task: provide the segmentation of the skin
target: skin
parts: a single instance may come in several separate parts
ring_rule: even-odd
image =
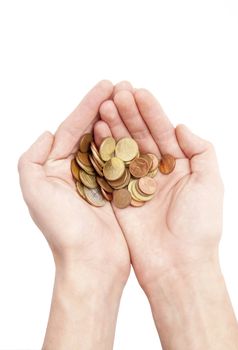
[[[138,208],[129,207],[122,210],[112,207],[125,236],[130,251],[132,263],[139,282],[149,299],[156,324],[164,349],[236,349],[238,345],[237,325],[219,266],[218,249],[222,227],[223,185],[220,176],[215,151],[210,143],[193,134],[185,125],[179,125],[175,129],[150,91],[143,89],[134,90],[129,83],[124,82],[116,88],[112,101],[105,101],[100,108],[101,121],[97,122],[94,128],[95,137],[98,145],[104,137],[112,135],[116,140],[129,135],[136,140],[142,153],[151,152],[160,157],[167,152],[177,158],[175,171],[168,176],[159,173],[156,177],[158,191],[153,200]],[[187,332],[182,331],[181,326],[186,327]],[[190,304],[190,312],[187,311]]]
[[[46,131],[19,160],[19,169],[22,192],[32,217],[45,236],[52,250],[56,267],[56,275],[50,316],[45,338],[43,349],[112,349],[120,297],[130,271],[130,257],[138,279],[148,298],[164,350],[184,349],[235,350],[238,343],[237,326],[218,262],[218,246],[222,229],[222,213],[223,191],[214,149],[210,143],[194,135],[184,126],[173,127],[156,100],[146,89],[135,90],[128,82],[122,82],[114,88],[110,82],[102,81],[87,95],[76,109],[60,126],[54,136]],[[70,161],[82,134],[93,129],[97,145],[106,136],[112,135],[116,138],[131,136],[136,139],[142,152],[152,152],[160,156],[165,153],[173,154],[177,159],[176,170],[169,176],[157,175],[158,192],[154,199],[143,207],[120,210],[107,204],[104,208],[93,208],[76,194],[70,171]]]
[[[108,349],[112,348],[117,313],[120,297],[130,271],[130,261],[128,249],[120,227],[109,203],[102,208],[95,208],[79,197],[75,190],[75,186],[70,171],[70,162],[81,135],[92,130],[92,126],[98,118],[99,106],[112,95],[113,85],[107,81],[102,81],[92,89],[80,104],[60,126],[54,135],[46,131],[19,159],[19,167],[20,181],[23,195],[33,219],[43,233],[51,248],[56,266],[56,276],[50,317],[43,348],[48,349]],[[84,337],[86,331],[92,337]]]

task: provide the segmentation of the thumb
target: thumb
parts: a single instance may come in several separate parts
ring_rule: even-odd
[[[37,139],[25,153],[23,153],[19,160],[18,164],[18,168],[22,189],[33,180],[38,177],[43,175],[43,171],[42,166],[46,161],[51,150],[54,139],[54,136],[50,132],[46,131]]]
[[[218,166],[216,154],[213,146],[210,142],[205,140],[194,134],[189,130],[189,128],[184,125],[178,125],[176,128],[176,133],[177,139],[181,149],[184,153],[190,160],[191,168],[192,172],[206,173],[211,172],[218,171]]]

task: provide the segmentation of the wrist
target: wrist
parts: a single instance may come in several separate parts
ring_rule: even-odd
[[[112,348],[119,305],[124,285],[115,282],[113,279],[105,278],[100,272],[92,274],[91,270],[85,268],[66,264],[68,266],[56,265],[56,269],[55,282],[50,316],[43,348],[45,350],[56,348],[60,350],[80,348],[87,349],[101,349]]]
[[[150,300],[158,296],[158,292],[164,288],[172,288],[176,285],[176,291],[178,287],[182,291],[183,289],[187,290],[188,286],[196,288],[198,284],[200,285],[205,284],[209,281],[214,280],[221,283],[223,282],[223,276],[221,271],[219,262],[218,258],[210,259],[209,260],[186,263],[176,267],[171,267],[162,271],[153,281],[149,281],[145,286],[144,290]]]
[[[218,261],[208,261],[205,263],[194,264],[191,266],[173,270],[161,276],[160,280],[154,283],[151,289],[147,293],[156,325],[164,348],[189,349],[218,349],[218,343],[221,349],[237,349],[238,339],[237,325],[228,294],[225,283]]]

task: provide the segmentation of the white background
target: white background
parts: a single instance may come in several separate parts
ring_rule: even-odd
[[[173,123],[186,123],[195,132],[209,139],[215,144],[226,189],[224,216],[224,233],[221,245],[221,262],[233,304],[237,315],[238,311],[238,286],[237,282],[238,260],[238,208],[237,204],[238,190],[238,145],[237,130],[238,108],[238,5],[236,0],[159,0],[155,1],[105,0],[86,1],[24,0],[0,0],[0,153],[1,157],[0,186],[1,217],[0,222],[0,350],[40,349],[47,321],[54,275],[54,266],[50,251],[43,237],[31,220],[22,199],[18,183],[17,160],[20,154],[46,129],[53,131],[78,103],[86,92],[100,79],[111,79],[114,83],[127,78],[137,87],[146,87],[156,94]],[[160,347],[148,304],[134,277],[131,276],[122,299],[115,342],[115,350],[134,349],[145,349],[154,350]]]

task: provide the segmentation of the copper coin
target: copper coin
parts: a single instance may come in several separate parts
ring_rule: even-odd
[[[176,160],[173,156],[169,154],[164,154],[166,155],[163,155],[159,165],[159,169],[161,173],[166,175],[171,173],[174,169],[176,164]]]
[[[84,153],[88,152],[88,150],[89,150],[92,139],[92,135],[91,133],[88,133],[84,134],[81,138],[79,142],[79,150]]]
[[[137,201],[132,198],[131,200],[131,204],[130,202],[131,206],[136,207],[142,207],[145,203],[146,202],[138,201]]]
[[[115,190],[113,193],[113,202],[116,207],[121,209],[125,208],[129,206],[131,202],[131,196],[130,192],[126,189],[122,189],[118,190]]]
[[[147,154],[143,154],[139,156],[142,158],[143,158],[148,162],[149,170],[150,172],[151,167],[152,169],[153,163],[152,157],[151,157]]]
[[[155,171],[158,167],[159,163],[159,159],[158,158],[155,154],[149,153],[148,155],[152,160],[152,165],[150,169],[150,173],[151,172]]]
[[[145,158],[138,157],[140,158],[136,158],[130,163],[129,168],[130,172],[134,177],[139,178],[140,178],[147,175],[149,171],[149,165]]]
[[[151,195],[155,193],[157,186],[156,181],[152,178],[146,176],[144,177],[139,179],[138,184],[138,186],[141,192],[147,195]]]
[[[112,193],[110,193],[106,192],[101,186],[101,191],[104,198],[108,201],[112,201],[113,197]]]
[[[113,192],[113,189],[107,182],[104,178],[97,176],[96,178],[97,182],[101,188],[102,190],[103,188],[106,192],[111,193]]]

